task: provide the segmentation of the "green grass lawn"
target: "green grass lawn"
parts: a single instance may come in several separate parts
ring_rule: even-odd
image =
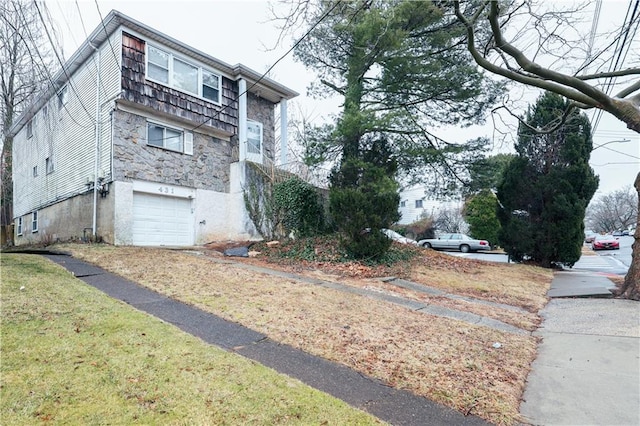
[[[223,351],[108,296],[76,279],[62,268],[39,256],[3,254],[1,258],[1,305],[0,424],[8,425],[43,423],[62,424],[217,424],[274,424],[335,425],[378,424],[378,420],[300,382],[239,356]]]

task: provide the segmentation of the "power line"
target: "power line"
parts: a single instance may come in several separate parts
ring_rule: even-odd
[[[99,7],[97,0],[94,0],[101,24],[103,29],[109,45],[113,56],[117,64],[118,62],[118,57],[115,52],[115,50],[110,38],[109,34],[105,25],[104,20]],[[76,4],[77,6],[77,2],[76,0]]]
[[[636,156],[620,151],[614,149],[604,145],[605,144],[603,144],[596,147],[597,148],[603,148],[610,151],[626,156],[632,158],[636,159],[640,159],[640,157]]]
[[[68,84],[74,92],[77,97],[78,101],[87,115],[95,126],[96,122],[91,113],[89,112],[84,104],[80,95],[72,83],[70,75],[69,75],[52,39],[51,35],[48,29],[48,26],[44,19],[36,0],[33,0],[33,3],[36,9],[38,15],[44,27],[45,32],[50,43],[52,47],[52,50],[61,66],[61,69],[65,76],[67,80]]]
[[[320,18],[312,27],[308,29],[302,37],[289,49],[282,55],[248,88],[244,92],[239,94],[234,100],[234,102],[238,101],[241,97],[247,93],[261,81],[265,78],[270,71],[282,60],[292,52],[304,39],[310,35],[310,33],[340,5],[340,1],[336,1],[334,5],[323,15]],[[191,132],[196,130],[205,124],[210,120],[219,117],[221,113],[231,106],[232,103],[228,103],[213,116],[202,122],[192,129]]]
[[[620,62],[629,32],[633,23],[640,0],[636,0],[636,4],[630,16],[631,7],[634,0],[630,0],[625,17],[622,25],[620,34],[617,38],[612,60],[609,66],[609,72],[615,71],[620,63],[620,67],[622,67],[624,60]],[[614,83],[616,79],[615,77],[610,77],[605,80],[603,91],[608,95],[609,95]],[[594,132],[595,132],[602,116],[602,109],[597,109],[594,115],[594,119],[592,120],[594,123],[592,127]],[[613,57],[617,56],[614,64]],[[620,42],[623,37],[622,44]],[[627,45],[627,52],[629,47]]]
[[[25,34],[29,39],[30,43],[25,40],[23,33],[11,22],[9,22],[5,15],[1,15],[6,24],[12,28],[20,38],[24,44],[34,64],[37,62],[29,46],[33,46],[42,66],[40,71],[44,75],[51,85],[57,92],[58,84],[54,82],[50,72],[45,65],[45,60],[37,47],[37,43],[31,31],[27,18],[24,14],[24,10],[15,7],[14,12],[22,18],[22,23],[24,24]],[[77,122],[72,114],[67,108],[66,104],[61,105],[69,116],[76,124],[82,128],[90,127]]]

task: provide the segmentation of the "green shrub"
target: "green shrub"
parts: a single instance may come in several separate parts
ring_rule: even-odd
[[[325,228],[324,210],[321,198],[315,187],[308,183],[296,177],[294,177],[283,182],[273,185],[273,204],[277,216],[282,218],[282,223],[287,233],[293,232],[300,237],[317,235],[323,232]]]
[[[388,228],[400,218],[398,210],[399,199],[397,182],[391,177],[387,176],[385,168],[357,159],[348,159],[343,162],[338,170],[334,171],[331,177],[331,185],[329,199],[331,217],[342,235],[341,245],[351,257],[358,259],[376,259],[382,257],[387,251],[391,245],[391,241],[379,229]]]

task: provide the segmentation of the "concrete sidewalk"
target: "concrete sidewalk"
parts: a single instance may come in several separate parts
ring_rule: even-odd
[[[610,286],[610,281],[594,273],[565,271],[556,273],[550,293],[554,297],[542,311],[543,324],[534,334],[542,337],[537,358],[532,365],[520,410],[521,414],[533,425],[640,425],[640,303],[628,300],[593,298],[585,298],[591,289],[597,297],[603,297],[603,287]],[[567,298],[558,298],[559,288]]]
[[[39,253],[70,271],[79,279],[113,297],[176,326],[184,331],[200,338],[204,341],[256,361],[279,372],[298,379],[310,386],[336,397],[393,425],[489,425],[486,421],[476,416],[464,414],[407,391],[392,388],[378,380],[339,364],[274,341],[262,334],[236,323],[231,322],[155,292],[104,270],[67,255],[43,252]]]
[[[543,324],[534,334],[543,338],[528,378],[520,413],[529,423],[537,425],[640,425],[640,303],[610,298],[611,281],[599,274],[573,271],[562,271],[555,274],[549,294],[552,299],[542,311]],[[43,252],[46,257],[72,271],[76,277],[114,297],[166,321],[206,341],[254,360],[334,396],[387,422],[396,425],[480,425],[488,423],[478,417],[468,416],[405,391],[397,390],[348,368],[271,340],[267,336],[164,296],[91,265],[68,256]],[[501,329],[505,326],[495,322],[485,323],[474,317],[448,309],[448,312],[430,313]],[[395,279],[385,279],[392,284],[411,289],[413,283]],[[311,284],[339,288],[340,284],[314,280]],[[405,306],[406,302],[385,296],[384,301]],[[424,310],[429,307],[409,305],[404,307],[415,310]],[[379,297],[383,296],[357,290],[365,297]],[[420,291],[435,291],[422,286]],[[284,274],[279,271],[269,271],[274,274]],[[454,295],[438,294],[444,298]],[[583,298],[590,296],[607,298]]]

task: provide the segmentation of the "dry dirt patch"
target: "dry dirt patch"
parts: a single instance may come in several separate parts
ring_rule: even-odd
[[[449,319],[428,315],[364,297],[246,270],[232,263],[213,262],[209,257],[167,250],[102,246],[66,246],[74,255],[155,290],[266,334],[272,339],[343,364],[380,379],[392,386],[405,389],[452,407],[462,412],[475,414],[497,424],[513,424],[519,421],[518,408],[529,367],[535,356],[536,342],[535,337],[510,334]],[[442,279],[442,273],[428,277],[444,287],[448,281],[456,282],[454,289],[476,294],[453,279]],[[489,299],[520,292],[510,289],[476,292]],[[469,271],[484,280],[497,277],[498,273],[483,273],[474,265]],[[522,295],[513,299],[533,308],[537,299],[528,300]],[[427,268],[418,272],[422,278],[431,269]],[[507,278],[518,279],[513,271]],[[495,342],[501,343],[500,349],[492,347]],[[532,277],[541,278],[532,271]]]

